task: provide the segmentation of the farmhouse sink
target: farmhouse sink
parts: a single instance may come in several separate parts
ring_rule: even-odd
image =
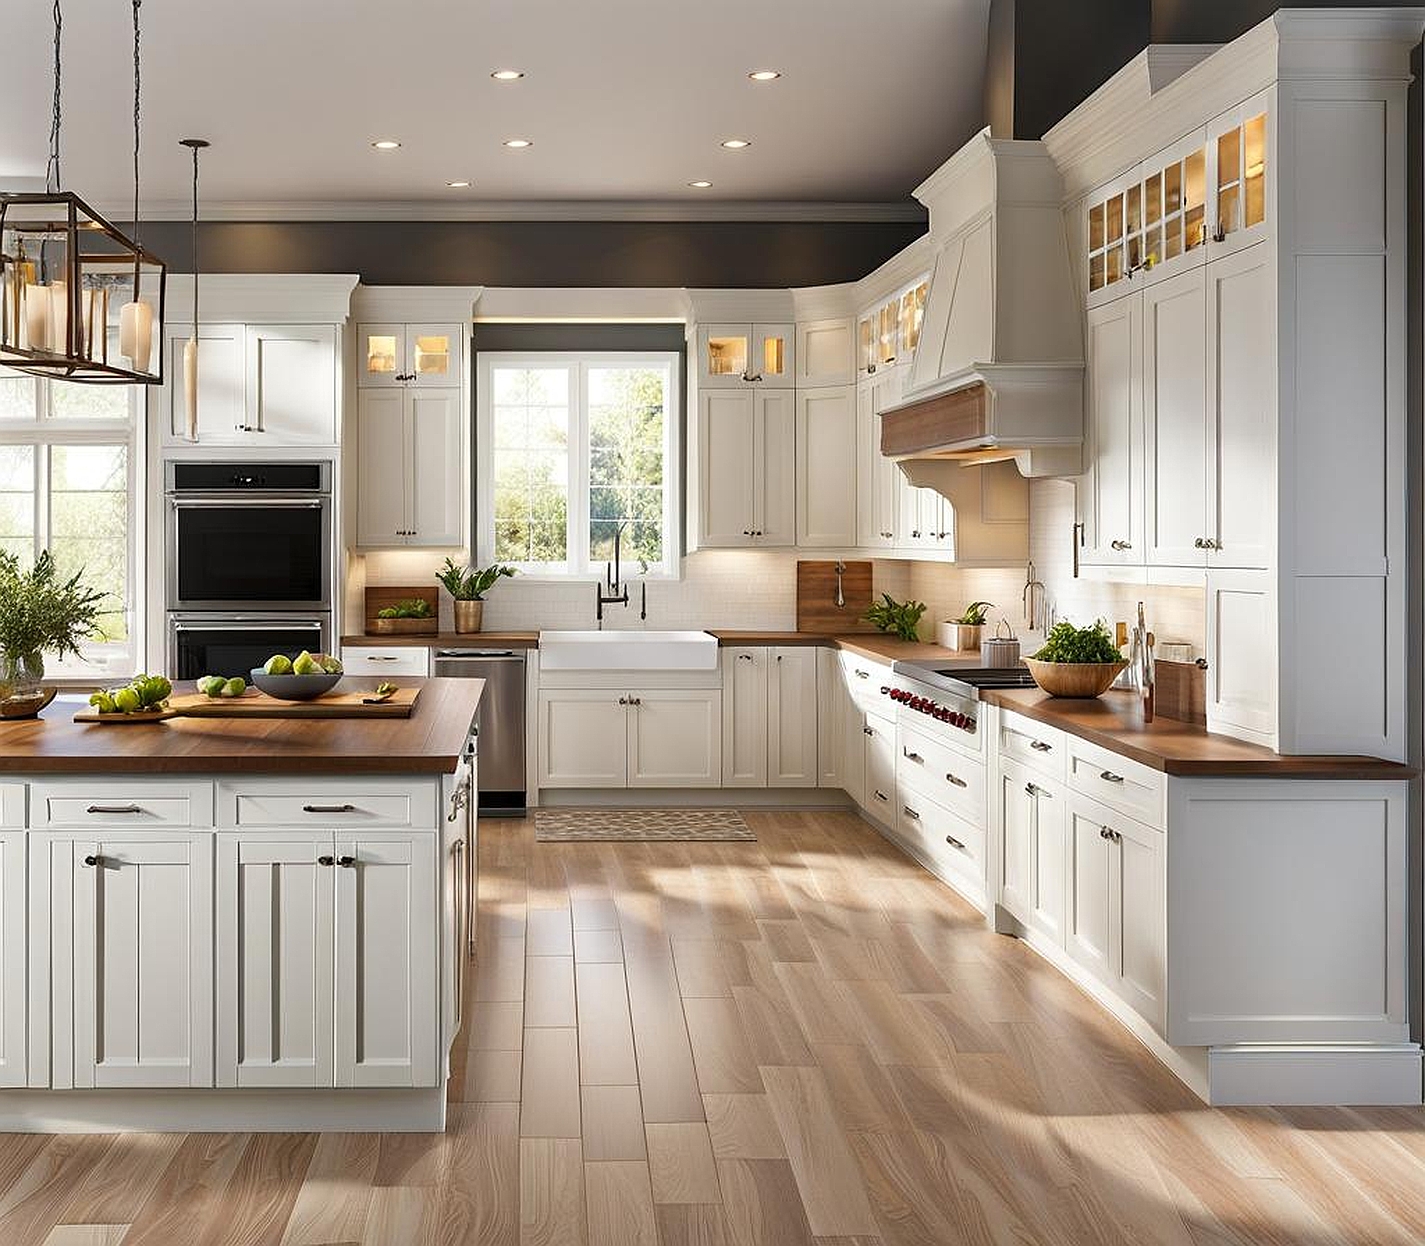
[[[713,670],[718,665],[718,643],[715,637],[703,631],[541,631],[539,639],[540,667],[545,670],[620,671],[635,670],[662,671]]]

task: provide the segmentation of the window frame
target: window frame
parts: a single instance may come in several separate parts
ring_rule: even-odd
[[[0,376],[31,381],[34,389],[34,410],[31,416],[0,416],[0,444],[32,447],[35,453],[33,499],[34,555],[49,547],[52,522],[51,504],[53,467],[50,453],[55,447],[123,446],[126,457],[125,489],[128,527],[126,559],[128,640],[123,643],[96,641],[81,645],[82,659],[67,656],[62,663],[46,654],[47,676],[58,682],[90,683],[131,676],[139,670],[145,648],[147,617],[146,587],[141,576],[147,517],[141,485],[145,444],[146,387],[137,384],[124,386],[128,409],[127,418],[82,419],[53,415],[53,387],[63,380],[24,375],[0,368]]]
[[[526,581],[592,582],[604,579],[604,569],[589,558],[590,492],[588,370],[603,367],[642,367],[666,369],[667,381],[664,409],[663,562],[648,569],[645,580],[677,580],[681,578],[682,450],[681,386],[682,358],[677,351],[484,351],[476,353],[475,543],[477,560],[483,565],[495,562],[494,515],[494,445],[492,375],[497,367],[516,368],[560,367],[570,369],[569,398],[570,426],[567,548],[576,556],[563,563],[511,563]]]

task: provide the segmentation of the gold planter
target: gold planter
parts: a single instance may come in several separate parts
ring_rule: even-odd
[[[482,629],[484,600],[454,600],[455,631],[459,634],[479,633]]]

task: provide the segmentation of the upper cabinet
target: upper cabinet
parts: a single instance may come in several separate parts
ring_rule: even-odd
[[[437,387],[458,386],[462,384],[464,331],[458,324],[362,324],[358,336],[358,384],[362,387],[380,387],[402,385]]]
[[[856,362],[858,375],[869,375],[898,363],[909,363],[918,345],[928,289],[928,278],[920,278],[858,317],[856,333]]]
[[[798,323],[796,343],[796,384],[798,388],[814,388],[845,385],[853,381],[856,367],[853,319],[848,317]]]
[[[757,393],[704,393],[699,403],[700,543],[703,547],[755,547],[796,544],[795,411],[792,392],[771,390]]]
[[[699,364],[699,386],[705,388],[742,388],[752,386],[772,388],[791,388],[795,382],[794,326],[787,324],[711,324],[698,327],[697,341]]]
[[[1271,136],[1265,99],[1260,95],[1231,112],[1220,117],[1207,128],[1212,147],[1215,227],[1209,238],[1209,259],[1253,243],[1262,236],[1271,214],[1268,199],[1272,183],[1267,172],[1275,163],[1269,150]]]

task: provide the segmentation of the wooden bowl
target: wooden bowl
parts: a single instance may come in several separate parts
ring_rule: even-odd
[[[1054,663],[1025,658],[1025,663],[1039,687],[1051,696],[1067,698],[1097,698],[1107,691],[1120,672],[1129,664],[1123,660],[1106,663]]]

